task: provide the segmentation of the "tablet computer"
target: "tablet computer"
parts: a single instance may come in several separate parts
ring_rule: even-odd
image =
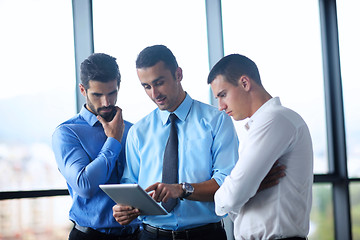
[[[129,205],[139,209],[140,211],[140,215],[167,215],[167,211],[159,204],[147,193],[137,184],[107,184],[98,186],[113,200],[118,204]]]

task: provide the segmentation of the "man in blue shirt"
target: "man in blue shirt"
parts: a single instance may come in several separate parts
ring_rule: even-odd
[[[140,239],[174,239],[198,239],[217,240],[226,239],[226,234],[220,222],[222,218],[216,215],[213,199],[214,194],[234,166],[238,157],[238,139],[231,118],[214,107],[192,99],[181,87],[182,70],[178,65],[174,56],[168,48],[162,45],[156,45],[144,49],[139,55],[136,61],[137,73],[141,83],[149,97],[154,101],[158,108],[142,119],[129,130],[126,147],[127,163],[124,171],[123,182],[137,183],[147,191],[152,191],[151,195],[157,202],[166,202],[170,199],[179,199],[174,209],[170,211],[168,215],[152,216],[142,216],[144,230],[140,233]],[[162,170],[164,150],[170,131],[170,123],[168,119],[171,112],[177,116],[176,125],[178,137],[178,183],[174,184],[162,183]],[[126,225],[139,216],[139,210],[130,206],[116,205],[113,208],[114,216],[120,224]]]
[[[121,108],[115,106],[121,78],[116,59],[108,55],[96,52],[81,63],[81,83],[79,87],[83,96],[86,97],[86,103],[77,115],[58,126],[53,135],[52,143],[59,171],[65,177],[73,203],[69,213],[70,220],[74,222],[74,226],[69,236],[69,240],[89,240],[136,239],[139,222],[135,221],[126,226],[119,225],[112,216],[112,207],[115,203],[99,188],[99,184],[119,183],[125,163],[125,142],[128,131],[132,124],[123,120]]]

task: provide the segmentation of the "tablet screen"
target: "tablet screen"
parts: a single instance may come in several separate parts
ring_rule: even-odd
[[[167,211],[151,197],[137,184],[107,184],[98,186],[113,200],[118,204],[129,205],[139,209],[140,211],[140,215],[166,215]]]

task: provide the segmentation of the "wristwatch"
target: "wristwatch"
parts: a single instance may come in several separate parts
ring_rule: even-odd
[[[181,199],[189,197],[194,191],[194,187],[190,184],[186,182],[182,182],[184,183],[181,183],[183,191],[183,195],[179,198]]]

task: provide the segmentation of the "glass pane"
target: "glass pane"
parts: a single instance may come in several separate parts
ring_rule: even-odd
[[[157,44],[164,44],[173,52],[177,59],[179,65],[183,70],[183,76],[182,85],[192,98],[209,103],[209,87],[207,83],[207,75],[209,71],[206,28],[205,7],[205,1],[185,0],[181,1],[167,0],[156,0],[152,1],[144,0],[123,1],[113,0],[93,0],[95,52],[105,52],[117,58],[122,78],[118,104],[123,109],[124,117],[127,121],[135,122],[146,115],[156,107],[146,94],[141,85],[136,74],[135,61],[138,54],[145,47]]]
[[[0,201],[0,219],[1,217],[0,226],[0,239],[18,239],[57,240],[67,239],[72,226],[72,224],[68,218],[68,211],[71,205],[71,200],[70,196],[62,196],[60,197],[38,198],[14,200],[6,200]]]
[[[252,1],[236,0],[222,0],[222,10],[225,54],[237,53],[246,55],[257,63],[264,86],[272,96],[279,96],[283,105],[292,109],[299,113],[307,123],[311,132],[314,149],[314,173],[327,173],[329,169],[326,144],[326,134],[323,79],[320,38],[319,15],[318,1],[309,0],[301,1],[275,0],[271,1],[263,0]]]
[[[350,194],[351,212],[352,232],[352,238],[355,239],[360,239],[360,183],[358,182],[354,183],[351,183],[350,186]]]
[[[334,225],[333,207],[332,200],[332,189],[330,184],[314,184],[313,189],[313,201],[310,219],[310,231],[308,236],[309,240],[335,240]]]
[[[360,87],[360,78],[358,73],[358,69],[360,65],[360,61],[359,57],[360,53],[360,31],[358,24],[360,21],[360,1],[356,0],[345,0],[341,1],[337,1],[338,25],[339,29],[340,58],[341,60],[341,68],[343,88],[346,134],[347,148],[348,166],[348,172],[350,177],[360,177],[360,115],[358,110],[360,109],[360,99],[359,95]]]
[[[35,1],[19,0],[0,1],[0,22],[5,23],[0,25],[1,40],[0,49],[1,82],[0,111],[2,115],[0,131],[0,191],[9,190],[62,188],[66,187],[65,181],[58,171],[51,147],[51,135],[58,124],[75,114],[75,77],[72,20],[72,10],[71,1],[55,1],[39,0]]]

